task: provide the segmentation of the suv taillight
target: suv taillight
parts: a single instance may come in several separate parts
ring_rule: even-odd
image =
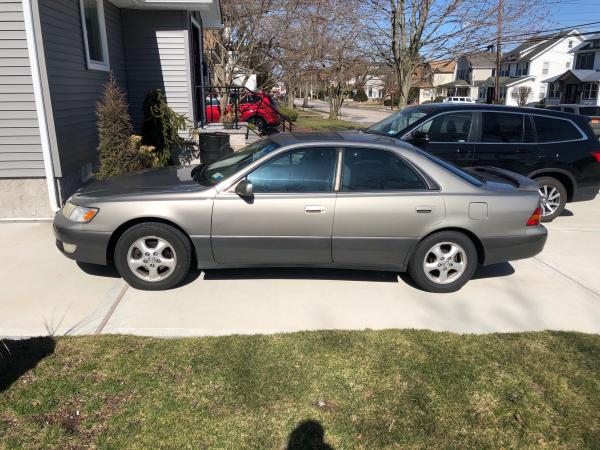
[[[528,220],[526,224],[528,226],[536,226],[540,224],[541,219],[542,211],[540,207],[539,207],[534,210],[534,211]]]
[[[596,159],[596,161],[600,163],[600,151],[593,151],[591,152],[592,156]]]

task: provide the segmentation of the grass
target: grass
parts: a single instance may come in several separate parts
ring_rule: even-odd
[[[340,120],[333,120],[327,119],[320,115],[316,114],[309,114],[301,112],[298,118],[294,123],[294,127],[316,131],[339,131],[366,128],[366,125],[350,121]]]
[[[313,332],[266,336],[238,336],[211,338],[159,339],[123,336],[76,337],[6,342],[11,354],[3,352],[0,361],[0,448],[222,448],[227,449],[378,448],[600,448],[600,336],[555,332],[474,336],[422,331],[391,331]]]

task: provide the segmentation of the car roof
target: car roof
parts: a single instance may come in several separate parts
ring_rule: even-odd
[[[280,133],[269,136],[268,139],[282,146],[292,145],[306,143],[334,143],[365,144],[391,146],[407,149],[411,149],[411,146],[391,136],[380,135],[358,131],[316,132],[308,132],[300,131],[298,132],[292,132]]]

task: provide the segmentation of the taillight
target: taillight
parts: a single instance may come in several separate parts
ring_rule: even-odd
[[[600,151],[593,151],[591,152],[592,156],[596,159],[596,161],[600,163]]]
[[[542,209],[539,207],[534,210],[534,211],[528,220],[526,224],[528,226],[535,226],[540,224],[542,213]]]

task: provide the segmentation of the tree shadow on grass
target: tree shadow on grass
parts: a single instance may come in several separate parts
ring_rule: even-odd
[[[38,337],[34,338],[19,340],[6,340],[0,341],[0,392],[4,392],[8,388],[23,375],[37,366],[40,361],[54,352],[55,346],[55,340],[51,337]]]
[[[334,450],[333,447],[328,444],[324,441],[325,430],[319,422],[312,420],[305,420],[298,424],[294,430],[290,433],[286,450]]]

